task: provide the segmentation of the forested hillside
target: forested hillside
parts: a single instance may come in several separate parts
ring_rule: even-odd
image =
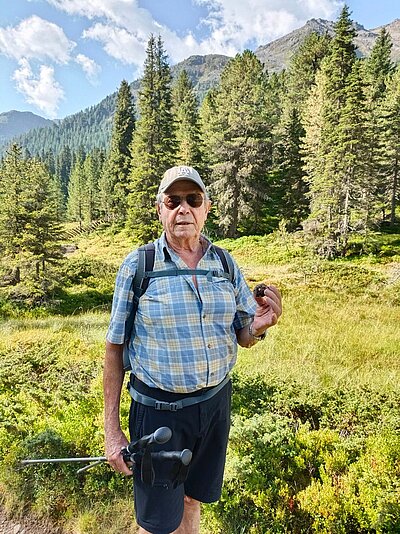
[[[11,139],[21,135],[30,130],[37,128],[43,128],[51,126],[54,122],[29,112],[21,112],[13,110],[8,112],[0,113],[0,147],[7,144]]]
[[[82,147],[86,152],[95,148],[108,149],[110,141],[112,116],[115,110],[116,96],[116,91],[99,103],[57,122],[57,125],[49,130],[40,128],[16,139],[19,144],[29,150],[29,153],[35,155],[50,151],[57,157],[64,148],[75,151]],[[332,36],[334,32],[334,22],[318,19],[312,19],[303,26],[287,35],[257,49],[254,53],[269,73],[278,73],[288,69],[292,58],[307,37],[313,33]],[[172,67],[171,72],[175,80],[182,70],[186,70],[198,100],[202,101],[207,92],[218,84],[222,72],[230,58],[215,54],[203,56],[192,56]],[[367,30],[361,25],[354,23],[356,33],[354,40],[357,55],[364,58],[369,57],[380,32],[384,29],[390,35],[393,42],[391,53],[391,58],[394,63],[400,62],[400,20],[398,19],[389,24],[372,30]],[[136,98],[140,83],[138,79],[130,84],[134,98]],[[23,131],[40,126],[41,125],[33,125]],[[0,147],[3,146],[0,129]],[[15,131],[14,137],[19,135],[21,131]]]

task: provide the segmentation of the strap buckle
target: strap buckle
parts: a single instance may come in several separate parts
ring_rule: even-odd
[[[172,403],[160,401],[155,400],[155,410],[176,412],[178,409],[178,404],[175,402],[170,402]]]

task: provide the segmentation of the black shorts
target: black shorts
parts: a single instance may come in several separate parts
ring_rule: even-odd
[[[166,465],[154,464],[156,478],[153,486],[143,483],[138,470],[134,470],[134,497],[136,520],[139,525],[153,534],[168,534],[177,529],[182,520],[185,495],[206,503],[217,501],[221,495],[226,453],[230,424],[231,394],[231,382],[229,381],[219,392],[210,399],[174,412],[157,410],[132,401],[129,420],[130,437],[132,441],[153,432],[159,427],[168,426],[172,431],[172,437],[165,445],[154,445],[152,452],[190,449],[193,455],[186,481],[174,488],[166,477]],[[192,394],[176,394],[149,387],[134,378],[134,387],[139,392],[162,401],[173,402],[182,398],[200,394],[196,391]]]

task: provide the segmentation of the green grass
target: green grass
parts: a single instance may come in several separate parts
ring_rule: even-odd
[[[241,430],[240,413],[249,421],[243,429],[250,436],[259,428],[277,428],[276,451],[293,438],[293,429],[302,424],[315,426],[316,435],[308,428],[295,439],[306,439],[308,445],[292,443],[294,448],[315,447],[313,439],[319,439],[331,448],[328,428],[340,450],[340,431],[363,440],[365,435],[379,431],[382,425],[399,430],[400,368],[400,236],[396,234],[377,234],[375,252],[361,255],[355,246],[351,257],[329,262],[315,258],[306,251],[298,236],[289,236],[281,232],[273,235],[220,241],[237,259],[251,287],[260,281],[276,284],[282,291],[284,312],[279,324],[270,331],[265,341],[248,350],[240,349],[235,374],[234,412],[237,419],[236,434]],[[105,333],[108,324],[113,282],[118,265],[134,245],[127,236],[108,232],[79,238],[77,251],[70,254],[63,269],[65,286],[50,304],[41,309],[23,309],[3,299],[0,328],[0,454],[4,457],[0,468],[0,487],[3,504],[15,514],[31,508],[38,514],[52,514],[74,534],[100,534],[102,524],[110,534],[134,532],[129,511],[124,509],[122,496],[131,493],[126,482],[105,467],[96,470],[80,485],[75,485],[74,471],[65,471],[68,498],[62,495],[57,477],[47,471],[51,484],[38,472],[30,483],[15,472],[15,462],[26,440],[36,437],[39,455],[42,432],[51,430],[66,450],[82,454],[100,455],[103,447],[101,375]],[[241,453],[233,441],[229,462],[226,500],[205,510],[202,533],[206,533],[263,532],[256,525],[268,515],[267,508],[285,515],[276,502],[259,487],[257,499],[244,485],[236,497],[229,493],[229,479]],[[127,420],[130,398],[124,391],[122,405],[123,417]],[[275,491],[288,499],[291,493],[290,484]],[[126,518],[110,522],[108,517],[120,514],[123,508]],[[251,513],[245,517],[240,512],[247,501]],[[284,532],[278,524],[270,532]],[[304,506],[312,507],[304,493]],[[318,462],[327,462],[322,455]]]

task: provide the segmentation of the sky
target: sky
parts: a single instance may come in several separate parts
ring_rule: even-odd
[[[29,111],[50,119],[61,118],[96,104],[108,95],[117,90],[122,80],[133,81],[141,76],[147,43],[150,35],[161,35],[171,66],[194,54],[218,53],[232,56],[246,49],[253,50],[300,27],[311,18],[336,20],[344,3],[340,0],[0,0],[0,113],[12,110]],[[396,0],[347,0],[353,19],[369,30],[388,23],[400,17],[400,3]]]

